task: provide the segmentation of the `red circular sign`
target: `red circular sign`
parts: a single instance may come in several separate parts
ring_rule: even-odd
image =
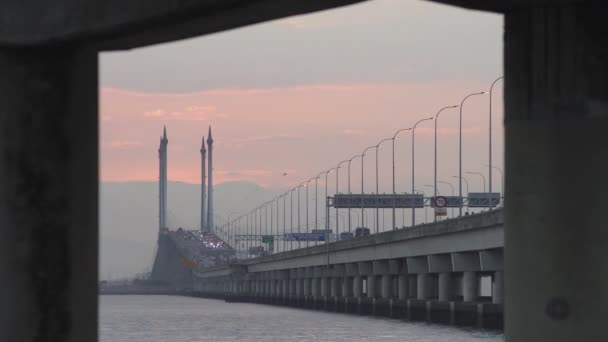
[[[447,204],[447,198],[443,196],[438,196],[434,198],[434,203],[436,207],[441,208],[445,207]]]

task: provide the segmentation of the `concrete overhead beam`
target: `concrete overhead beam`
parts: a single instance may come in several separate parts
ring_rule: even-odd
[[[429,268],[429,272],[433,273],[453,272],[452,262],[452,258],[450,254],[439,254],[435,255],[428,255]]]
[[[352,4],[363,0],[229,0],[112,0],[94,1],[62,0],[46,2],[27,3],[20,0],[5,0],[0,6],[0,11],[6,15],[0,16],[0,46],[29,46],[85,42],[89,43],[98,42],[99,48],[104,50],[127,49],[189,38],[289,16],[307,13]]]
[[[302,279],[306,277],[306,268],[304,267],[300,267],[302,268],[297,268],[297,277],[298,279]]]
[[[503,249],[495,249],[491,250],[479,251],[480,259],[480,267],[482,271],[502,271],[504,268],[503,253]]]
[[[346,265],[344,264],[335,264],[331,270],[331,271],[330,275],[334,277],[342,277],[346,275]]]
[[[419,256],[415,257],[410,257],[406,259],[407,261],[408,274],[421,274],[428,273],[429,271],[428,258],[425,256]]]
[[[388,262],[389,268],[388,273],[391,274],[399,274],[402,266],[403,260],[399,259],[390,259]]]
[[[359,274],[359,268],[358,263],[347,263],[346,266],[346,275],[349,276],[358,276]]]
[[[479,252],[463,252],[459,253],[451,253],[453,270],[455,272],[478,271],[481,270]]]
[[[373,268],[373,272],[375,275],[379,275],[388,274],[389,272],[389,265],[388,260],[376,260],[372,262]]]
[[[494,12],[500,13],[504,13],[510,10],[515,10],[533,7],[562,6],[560,5],[582,3],[586,0],[429,0],[435,2],[455,6],[469,9]]]
[[[358,263],[359,269],[359,275],[365,276],[372,275],[373,275],[373,267],[372,262],[360,262]]]

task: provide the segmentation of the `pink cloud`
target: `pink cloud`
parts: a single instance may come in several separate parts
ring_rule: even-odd
[[[139,141],[119,140],[115,140],[107,143],[102,143],[102,147],[110,149],[128,149],[135,148],[143,146],[143,143]]]
[[[368,134],[369,133],[365,130],[351,129],[344,129],[342,132],[342,134],[346,135],[363,136]]]
[[[154,180],[158,178],[157,153],[159,137],[162,133],[163,124],[167,126],[169,141],[169,178],[176,181],[199,182],[201,136],[206,135],[209,124],[213,126],[216,182],[243,180],[267,184],[274,187],[287,187],[314,176],[348,156],[358,153],[365,147],[391,136],[399,128],[409,127],[421,116],[408,113],[431,113],[436,111],[439,104],[457,103],[469,89],[481,89],[486,83],[474,81],[438,81],[434,82],[405,84],[389,83],[315,84],[299,86],[252,89],[215,89],[182,94],[150,93],[103,87],[100,94],[101,130],[102,143],[101,160],[101,177],[105,180]],[[483,165],[486,154],[482,149],[487,143],[487,99],[478,97],[467,102],[467,113],[463,117],[465,157],[466,165]],[[439,132],[442,138],[440,154],[442,166],[457,165],[457,152],[458,114],[441,116]],[[417,159],[416,165],[422,181],[427,169],[433,165],[425,158],[432,158],[432,142],[433,126],[430,122],[416,128],[420,138],[416,143]],[[399,139],[396,145],[397,171],[408,165],[409,139]],[[495,147],[501,149],[501,116],[499,96],[496,96]],[[386,152],[380,152],[380,162],[385,163],[388,159]],[[379,172],[388,172],[389,168],[381,164]],[[353,168],[353,183],[360,169]],[[403,176],[398,172],[397,182],[404,182]],[[345,136],[358,137],[356,143]],[[366,176],[372,176],[374,172],[366,171]],[[381,182],[392,177],[381,177]]]

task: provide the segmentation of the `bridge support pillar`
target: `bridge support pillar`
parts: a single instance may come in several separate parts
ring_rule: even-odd
[[[441,301],[448,301],[450,300],[451,288],[451,273],[448,272],[438,273],[438,300]]]
[[[289,279],[289,288],[288,293],[290,298],[292,298],[296,296],[296,279]]]
[[[370,298],[376,298],[377,293],[376,284],[376,280],[377,280],[375,275],[372,274],[367,276],[367,297]]]
[[[296,295],[299,299],[300,298],[304,296],[304,279],[300,278],[299,278],[295,280],[295,285]]]
[[[312,296],[316,298],[320,297],[321,296],[320,285],[320,278],[318,278],[314,277],[316,278],[311,278],[311,288]]]
[[[467,271],[463,273],[462,283],[463,301],[466,302],[473,302],[477,300],[478,290],[478,281],[476,272],[472,271]]]
[[[408,284],[409,282],[407,274],[399,274],[398,277],[398,296],[399,300],[406,300],[408,296]]]
[[[339,285],[339,279],[336,277],[332,277],[331,280],[330,285],[331,283],[331,292],[330,294],[333,299],[339,295],[339,288],[338,283]]]
[[[321,278],[321,296],[323,297],[327,297],[329,294],[329,279],[328,277],[325,277]]]
[[[430,294],[429,287],[430,280],[429,278],[429,274],[425,273],[421,273],[417,274],[417,299],[422,300],[426,299],[428,298]]]
[[[354,276],[353,279],[353,297],[356,298],[361,298],[362,296],[362,277],[360,276]]]
[[[343,277],[342,280],[342,297],[347,298],[347,297],[351,297],[353,296],[353,292],[352,288],[353,286],[353,282],[352,277]]]
[[[383,274],[381,277],[382,286],[381,294],[382,298],[387,299],[391,298],[392,296],[392,280],[393,276],[390,274]]]
[[[497,304],[502,304],[504,300],[504,275],[503,271],[496,271],[493,276],[492,285],[492,303]]]
[[[280,282],[282,282],[282,286],[281,297],[285,300],[287,300],[289,297],[289,279],[284,279]]]
[[[304,282],[304,296],[310,296],[311,294],[311,278],[305,278],[303,284]]]

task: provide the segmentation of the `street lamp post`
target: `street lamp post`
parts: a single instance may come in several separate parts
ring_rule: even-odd
[[[387,138],[382,140],[376,145],[375,157],[376,155],[376,210],[376,233],[380,232],[379,231],[379,165],[379,150],[381,146],[382,143],[393,139],[391,138]]]
[[[309,197],[308,192],[309,194],[308,187],[309,183],[315,178],[312,178],[305,182],[306,194],[306,221],[305,219],[306,225],[306,233],[310,232],[309,231]],[[309,246],[309,241],[306,241],[306,246]]]
[[[396,132],[395,133],[392,138],[392,191],[393,195],[392,206],[392,220],[393,230],[396,230],[396,213],[395,215],[396,207],[396,199],[395,176],[395,142],[399,133],[405,131],[411,130],[413,128],[409,127],[411,128],[407,128],[401,129]]]
[[[357,159],[355,158],[361,157],[361,155],[357,155],[348,160],[348,187],[347,189],[348,195],[351,195],[351,171],[350,173],[352,160]],[[348,229],[349,233],[352,232],[351,215],[351,207],[349,202],[348,213]]]
[[[494,85],[500,80],[504,78],[501,76],[494,80],[490,87],[489,94],[489,162],[488,166],[489,182],[489,188],[488,193],[492,193],[492,93]],[[490,211],[491,207],[490,199],[488,196],[488,207]]]
[[[484,92],[480,92],[472,93],[464,97],[460,105],[459,118],[459,177],[462,178],[462,111],[464,103],[468,98],[472,96],[486,94],[485,90]],[[462,182],[460,178],[459,183],[459,196],[462,200]],[[462,204],[459,208],[459,216],[462,216]]]
[[[330,231],[329,222],[329,216],[328,195],[328,176],[331,171],[334,170],[337,172],[336,168],[331,168],[323,173],[325,173],[325,203],[326,211],[325,209],[326,217],[326,244],[329,244],[329,229]]]
[[[336,171],[336,194],[340,193],[339,192],[339,168],[340,170],[342,164],[345,163],[349,162],[348,158],[347,160],[342,161],[337,164]],[[336,236],[339,237],[339,220],[338,209],[334,204],[336,215]],[[335,197],[334,200],[335,202]]]
[[[412,191],[412,195],[414,194],[415,182],[415,130],[418,124],[419,124],[425,121],[432,120],[435,118],[431,117],[429,118],[425,118],[420,120],[413,125],[412,130],[412,156],[411,154],[412,162],[412,183],[411,187]],[[413,227],[415,224],[415,206],[412,206],[412,222],[411,226]]]
[[[434,197],[438,197],[437,186],[437,151],[438,153],[437,144],[437,131],[438,119],[441,112],[447,109],[456,108],[460,107],[457,105],[453,105],[455,106],[451,106],[445,107],[440,109],[435,116],[434,127],[434,186],[433,184],[434,190]],[[435,214],[434,221],[438,220],[437,219],[437,216]]]
[[[295,189],[294,187],[293,189],[289,190],[290,194],[290,233],[293,236],[293,193]],[[290,250],[293,250],[293,242],[291,239],[289,244],[290,248]]]
[[[282,247],[282,251],[285,252],[286,248],[286,239],[285,241],[286,233],[286,201],[287,193],[284,193],[280,196],[283,197],[283,232]]]
[[[369,146],[363,150],[362,154],[361,155],[361,203],[361,218],[362,226],[365,225],[364,204],[364,160],[365,154],[368,149],[374,148],[377,146],[373,145],[375,146]]]

